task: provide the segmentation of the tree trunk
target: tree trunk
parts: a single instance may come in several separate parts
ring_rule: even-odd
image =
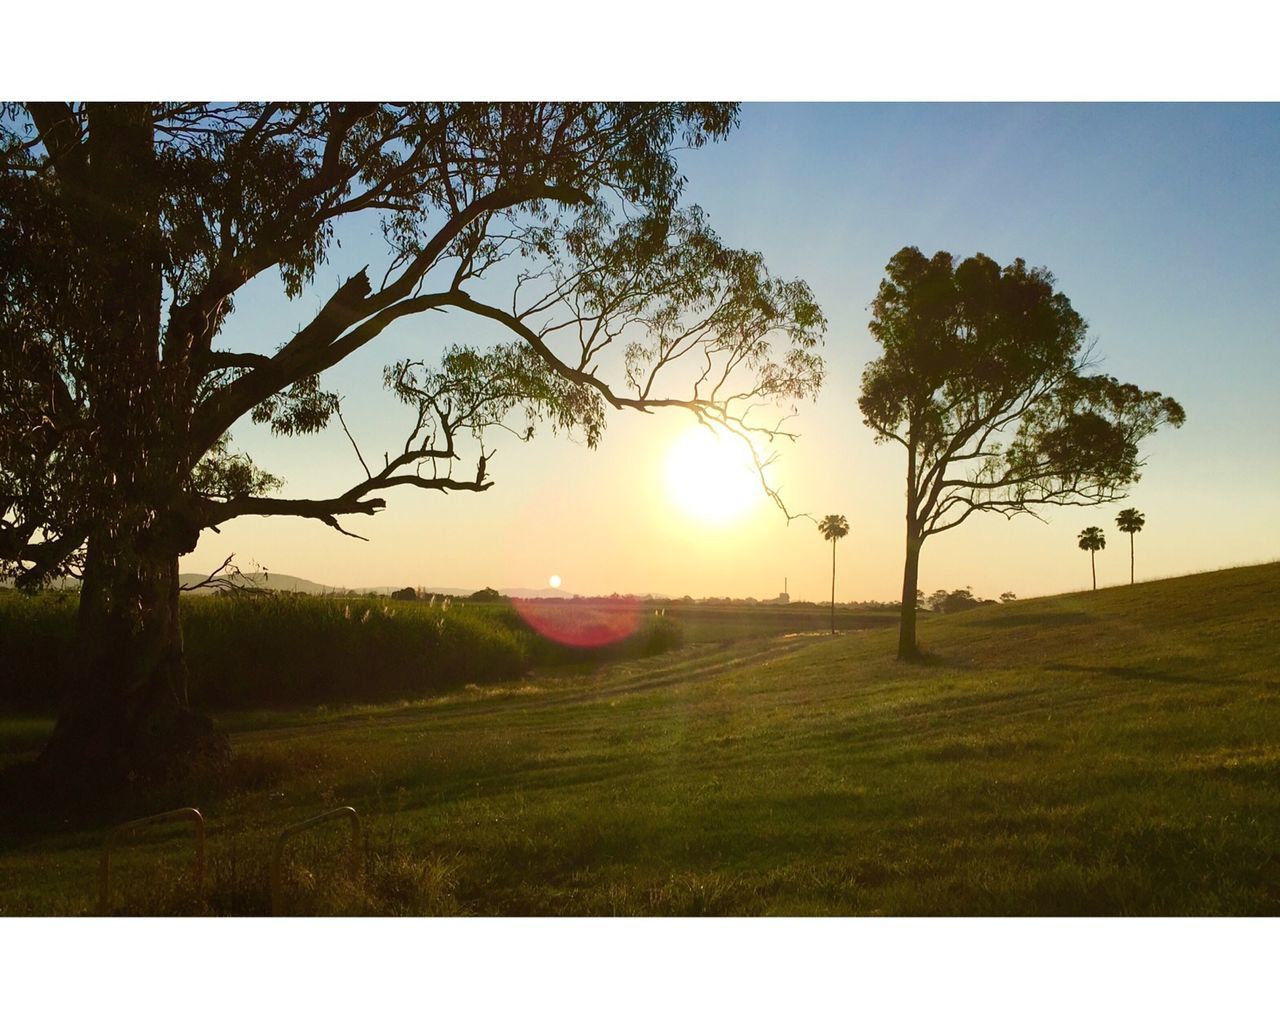
[[[79,608],[74,668],[61,693],[58,722],[37,766],[53,785],[85,792],[137,778],[162,778],[181,772],[203,758],[221,760],[229,754],[226,740],[188,706],[179,608],[178,557],[195,546],[200,524],[182,509],[193,458],[185,431],[194,399],[193,377],[180,349],[168,366],[160,361],[163,246],[161,242],[159,172],[154,153],[150,110],[143,104],[96,103],[89,106],[88,179],[72,210],[75,229],[86,237],[85,249],[102,254],[83,270],[87,357],[82,377],[90,428],[84,454],[92,485],[88,499],[93,510]]]
[[[1135,580],[1134,577],[1134,534],[1130,532],[1131,556],[1131,585],[1133,585]]]
[[[922,541],[916,534],[909,524],[906,543],[898,652],[898,660],[919,660],[919,651],[916,638],[916,595],[918,588],[918,576],[919,558]]]
[[[135,780],[156,780],[177,776],[198,764],[219,765],[230,754],[226,739],[214,730],[211,719],[190,709],[181,631],[177,554],[148,551],[132,537],[121,543],[104,536],[91,544],[81,592],[74,666],[59,697],[59,714],[54,732],[38,763],[60,785],[82,792]]]
[[[832,578],[831,601],[831,632],[835,635],[835,617],[834,613],[835,595],[836,552],[836,542],[833,538],[832,543],[833,548],[832,561]]]
[[[1096,590],[1096,569],[1095,552],[1090,550],[1091,561],[1092,587],[1095,592]]]

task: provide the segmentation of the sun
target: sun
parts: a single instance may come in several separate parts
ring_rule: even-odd
[[[704,427],[696,427],[681,435],[670,448],[666,463],[666,483],[671,500],[689,516],[705,523],[720,524],[739,518],[758,504],[764,497],[759,474],[746,442],[735,436],[714,432]]]
[[[554,574],[549,577],[548,582],[550,587],[554,589],[561,588],[562,580],[559,575]]]

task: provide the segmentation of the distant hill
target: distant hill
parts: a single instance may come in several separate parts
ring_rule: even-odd
[[[395,586],[344,587],[324,584],[299,577],[275,572],[261,573],[245,573],[245,579],[260,587],[280,591],[313,594],[373,593],[386,596],[411,584],[406,582]],[[506,596],[525,599],[562,597],[571,598],[577,595],[564,589],[499,588],[499,592]],[[425,586],[420,588],[428,592],[450,596],[466,596],[479,591],[481,587],[468,589],[453,587]],[[194,585],[203,581],[207,577],[199,573],[181,573],[180,585]],[[199,590],[189,591],[198,594],[207,594],[216,592],[212,587]]]
[[[332,593],[342,588],[317,583],[300,577],[274,572],[244,573],[244,580],[255,586],[276,590],[312,594]],[[180,586],[193,586],[205,580],[207,575],[199,573],[183,573],[179,575]],[[215,592],[211,589],[193,591],[197,593]]]
[[[372,593],[387,595],[410,584],[406,583],[396,586],[346,587],[325,584],[287,574],[272,572],[244,573],[244,579],[259,587],[279,591],[312,594]],[[448,595],[468,595],[476,591],[458,588],[442,587],[426,587],[430,592]],[[181,585],[194,585],[203,581],[207,576],[199,573],[183,573],[179,576]],[[190,592],[198,593],[213,593],[214,589],[207,588]]]

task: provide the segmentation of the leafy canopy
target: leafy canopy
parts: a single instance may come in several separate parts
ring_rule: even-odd
[[[0,570],[32,583],[80,565],[92,537],[146,535],[147,546],[177,553],[191,549],[201,531],[243,514],[286,514],[314,518],[340,529],[338,516],[376,513],[386,489],[483,490],[492,485],[486,432],[502,428],[526,440],[541,423],[599,442],[606,408],[678,408],[741,435],[779,436],[782,420],[759,421],[751,410],[805,398],[821,383],[824,319],[806,284],[772,277],[759,254],[725,246],[696,207],[682,207],[677,152],[723,138],[737,123],[736,105],[712,103],[110,104],[31,103],[0,110]],[[342,415],[340,397],[324,385],[324,373],[400,320],[433,312],[452,312],[462,336],[449,346],[386,367],[384,384],[409,409],[404,447],[367,458],[344,419],[360,468],[348,491],[309,499],[268,496],[281,480],[232,448],[228,432],[246,417],[286,436],[321,431]],[[314,296],[313,312],[290,337],[265,337],[242,352],[219,346],[219,337],[243,285],[271,272],[284,297]],[[380,222],[388,256],[323,292],[318,274],[351,218]],[[465,338],[468,323],[502,327],[504,339],[481,345]]]
[[[824,539],[833,543],[847,536],[850,530],[845,516],[833,514],[824,517],[818,524],[818,529]]]
[[[1085,323],[1046,269],[1029,267],[1021,258],[1003,268],[982,253],[958,262],[946,251],[927,257],[911,246],[893,256],[872,306],[871,332],[883,351],[864,371],[858,407],[879,441],[899,442],[908,452],[908,520],[918,540],[961,524],[972,512],[1032,513],[1035,505],[1095,504],[1117,498],[1140,476],[1139,442],[1162,424],[1181,425],[1185,413],[1175,400],[1104,375],[1090,375]]]
[[[1080,549],[1093,552],[1105,549],[1106,543],[1105,536],[1100,527],[1087,527],[1078,535],[1078,545]]]
[[[1122,532],[1133,534],[1141,531],[1145,523],[1145,516],[1135,508],[1128,508],[1119,512],[1116,519],[1117,526]]]

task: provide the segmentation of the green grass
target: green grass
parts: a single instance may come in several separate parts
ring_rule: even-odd
[[[550,642],[533,630],[509,604],[318,597],[294,593],[249,597],[194,597],[183,601],[183,627],[192,699],[214,709],[311,705],[323,702],[401,698],[443,693],[469,684],[511,681],[538,667],[599,663],[652,654],[678,647],[684,639],[677,620],[642,609],[629,624],[634,631],[616,642],[592,649],[570,650]],[[7,667],[0,679],[0,708],[50,712],[55,707],[58,678],[73,669],[77,593],[51,592],[29,597],[0,590],[0,663]],[[565,612],[583,620],[602,613],[600,606],[586,603],[565,607]]]
[[[683,604],[673,602],[665,605],[664,614],[681,625],[685,641],[692,643],[756,638],[764,635],[830,631],[831,613],[829,607],[810,605],[745,605]],[[840,631],[893,627],[898,623],[897,610],[855,610],[837,606],[835,616],[835,627]]]
[[[197,800],[210,822],[210,878],[203,894],[190,894],[181,828],[140,836],[116,866],[120,911],[140,913],[262,913],[269,905],[266,865],[277,830],[333,805],[354,804],[368,823],[362,880],[351,884],[338,868],[341,832],[312,836],[291,861],[290,899],[294,911],[313,913],[609,914],[1263,914],[1280,913],[1280,694],[1275,637],[1280,624],[1280,564],[978,609],[921,622],[928,664],[897,664],[892,629],[833,637],[773,635],[726,644],[696,644],[655,657],[569,674],[546,671],[510,685],[471,688],[424,701],[284,713],[260,710],[225,716],[238,755],[233,775],[193,790],[101,808],[100,820],[7,831],[0,847],[0,909],[10,914],[93,912],[98,846],[107,824],[168,801]],[[43,726],[10,721],[0,732],[0,754],[11,758],[38,748]]]

